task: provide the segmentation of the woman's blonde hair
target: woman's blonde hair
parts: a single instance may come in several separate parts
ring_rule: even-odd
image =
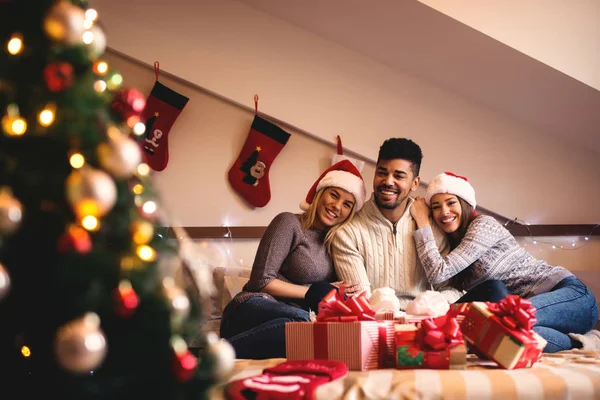
[[[302,227],[303,230],[307,230],[312,228],[317,217],[317,207],[323,194],[329,187],[324,187],[317,192],[308,210],[301,215]],[[353,217],[356,212],[356,201],[355,201],[347,218],[341,223],[335,225],[328,229],[324,241],[325,247],[330,255],[332,252],[332,243],[336,232],[352,220]]]

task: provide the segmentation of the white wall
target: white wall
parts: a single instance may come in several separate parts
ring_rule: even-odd
[[[254,94],[259,93],[261,111],[333,143],[336,135],[341,134],[348,148],[374,160],[381,142],[391,136],[410,137],[421,145],[425,154],[422,176],[425,182],[439,172],[450,170],[470,178],[477,190],[480,205],[510,218],[516,217],[537,224],[563,223],[571,224],[600,222],[600,209],[595,202],[600,196],[600,157],[595,153],[496,113],[406,74],[394,71],[369,59],[237,2],[229,0],[202,0],[183,7],[154,0],[144,2],[97,0],[92,2],[105,25],[110,46],[150,65],[158,59],[163,69],[241,104],[251,107]],[[208,124],[218,124],[223,131],[239,132],[224,153],[202,155],[216,161],[223,158],[229,160],[242,144],[242,131],[250,122],[250,116],[242,120],[225,120],[207,111],[185,148],[204,148],[222,140],[207,136]],[[298,169],[314,166],[311,156],[284,150],[281,154],[293,158]],[[180,183],[196,195],[211,196],[199,182]],[[251,224],[269,210],[258,210],[243,223]],[[324,160],[329,152],[322,150],[313,158]],[[284,177],[275,177],[274,185],[284,185]],[[158,11],[164,18],[151,17]],[[298,193],[283,193],[296,198]]]
[[[600,2],[596,0],[504,0],[500,2],[491,0],[466,0],[456,1],[434,0],[418,0],[423,3],[544,63],[600,91]]]

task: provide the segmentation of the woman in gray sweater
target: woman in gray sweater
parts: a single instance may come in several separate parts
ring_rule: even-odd
[[[309,309],[316,312],[319,301],[329,292],[341,284],[337,280],[330,253],[330,246],[335,231],[348,222],[364,203],[366,191],[361,174],[349,160],[343,160],[333,165],[322,174],[310,189],[306,198],[301,204],[302,214],[284,212],[276,216],[268,226],[260,242],[254,261],[250,278],[243,291],[233,298],[224,310],[219,333],[232,344],[238,358],[262,359],[266,358],[285,357],[285,322],[309,321]]]
[[[425,198],[418,198],[410,209],[419,229],[414,234],[418,255],[430,281],[434,284],[451,279],[462,289],[469,291],[486,280],[498,280],[503,282],[511,293],[529,299],[537,310],[534,330],[548,341],[545,352],[553,352],[581,347],[581,342],[568,334],[585,334],[593,328],[598,319],[598,308],[594,296],[584,284],[565,268],[550,266],[545,261],[536,259],[518,244],[509,231],[492,217],[482,215],[477,217],[474,211],[476,207],[475,191],[466,178],[446,172],[435,177],[429,184]],[[445,257],[440,256],[428,221],[431,213],[435,222],[448,236],[452,251]]]

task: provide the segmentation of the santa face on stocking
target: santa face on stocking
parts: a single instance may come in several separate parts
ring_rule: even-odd
[[[269,184],[269,171],[275,158],[288,141],[290,135],[277,126],[255,115],[248,137],[240,153],[228,173],[228,178],[233,188],[255,207],[262,207],[268,203],[271,196]]]

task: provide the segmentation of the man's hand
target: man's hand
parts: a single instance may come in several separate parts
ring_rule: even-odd
[[[410,212],[416,223],[419,229],[430,225],[429,218],[431,214],[431,210],[427,205],[422,197],[416,197],[413,203],[410,208]]]

